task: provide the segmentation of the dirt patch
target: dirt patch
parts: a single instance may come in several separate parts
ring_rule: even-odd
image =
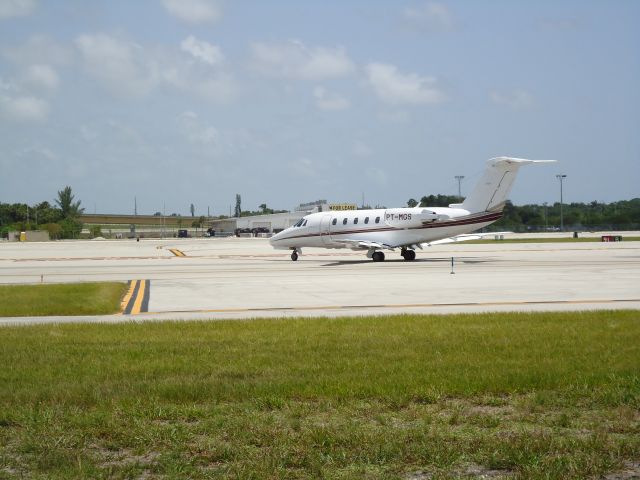
[[[640,461],[635,461],[633,462],[624,462],[623,470],[609,474],[604,477],[605,480],[623,480],[640,479]]]
[[[456,478],[491,479],[508,479],[514,477],[514,472],[506,470],[494,470],[472,463],[468,463],[459,466],[446,473]],[[425,470],[420,470],[407,475],[406,480],[429,480],[433,478],[435,473]]]
[[[137,455],[132,451],[128,449],[111,450],[100,447],[93,447],[93,450],[101,467],[107,468],[112,467],[120,468],[132,465],[140,465],[145,467],[155,465],[161,453],[158,452],[147,452]]]

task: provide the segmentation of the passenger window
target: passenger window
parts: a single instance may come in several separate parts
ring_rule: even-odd
[[[357,217],[355,218],[353,223],[356,224],[358,224],[358,218]]]
[[[344,218],[343,221],[343,225],[346,225],[347,223],[347,218]]]
[[[380,217],[377,217],[376,216],[375,221],[376,224],[380,222]]]
[[[369,223],[369,217],[365,217],[364,223],[367,224]]]
[[[332,221],[332,225],[336,225],[337,223],[337,218],[334,218]]]

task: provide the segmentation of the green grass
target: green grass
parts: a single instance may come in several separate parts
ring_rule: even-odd
[[[199,322],[132,323],[109,325],[83,324],[1,328],[0,340],[0,478],[370,478],[452,478],[483,474],[491,470],[518,478],[597,478],[640,459],[640,311],[577,313],[502,314]]]
[[[526,238],[508,238],[508,234],[504,239],[500,240],[490,239],[490,238],[478,240],[471,240],[464,243],[471,244],[507,243],[593,243],[595,242],[602,243],[600,237],[580,237],[576,238],[570,237],[534,238],[536,237]],[[640,241],[640,237],[625,237],[623,234],[623,242]]]
[[[41,285],[6,285],[0,286],[0,317],[23,316],[78,315],[91,315],[110,314],[118,312],[120,308],[120,302],[127,288],[127,284],[119,282],[105,282],[101,283],[47,284]]]

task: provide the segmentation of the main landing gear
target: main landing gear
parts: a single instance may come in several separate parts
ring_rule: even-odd
[[[296,250],[294,250],[291,254],[291,260],[293,261],[297,261],[298,257],[298,254]]]
[[[384,261],[385,257],[384,253],[381,251],[376,251],[374,252],[373,252],[371,257],[374,262],[380,262]]]
[[[406,261],[411,261],[415,260],[416,256],[416,255],[415,251],[410,249],[402,248],[401,251],[401,255],[404,259]]]

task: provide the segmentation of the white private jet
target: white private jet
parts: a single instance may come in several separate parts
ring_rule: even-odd
[[[501,219],[504,205],[520,167],[527,164],[556,162],[553,160],[531,160],[507,157],[499,157],[489,160],[483,175],[473,191],[461,204],[452,204],[448,207],[423,207],[321,212],[308,214],[295,224],[270,238],[270,243],[275,249],[292,249],[291,258],[295,262],[304,247],[345,248],[367,251],[367,257],[376,262],[384,261],[385,256],[382,250],[400,248],[401,256],[407,261],[415,260],[415,249],[433,245],[478,239],[491,234],[471,233]]]

